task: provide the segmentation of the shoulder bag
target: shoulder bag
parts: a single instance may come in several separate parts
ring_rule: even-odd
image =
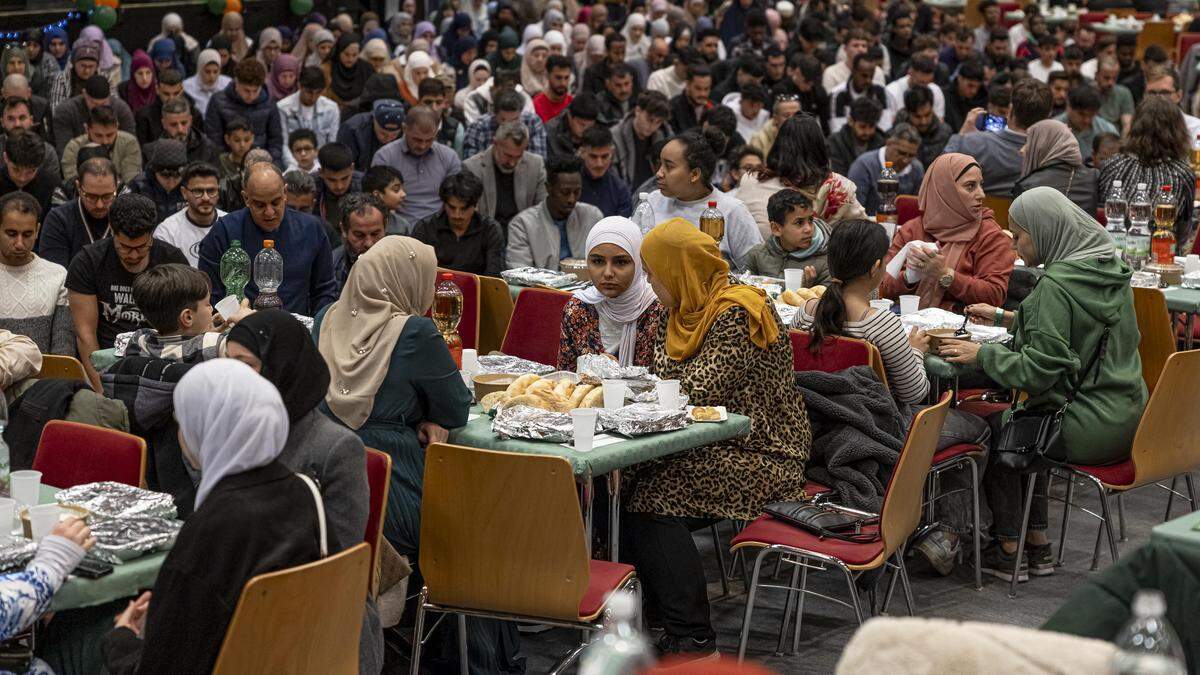
[[[296,473],[295,475],[302,479],[309,488],[313,496],[318,516],[320,557],[324,558],[328,556],[328,543],[326,517],[323,500],[318,487],[313,479],[307,475],[302,473]]]
[[[765,506],[764,511],[772,516],[817,536],[822,539],[836,539],[853,543],[869,543],[879,540],[879,532],[865,533],[861,530],[865,526],[879,523],[878,517],[862,515],[841,509],[831,505],[815,504],[808,502],[777,502]]]

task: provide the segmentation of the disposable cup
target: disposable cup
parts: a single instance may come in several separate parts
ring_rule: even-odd
[[[801,267],[794,269],[785,269],[784,272],[786,290],[797,290],[804,287],[804,271]]]
[[[472,375],[477,374],[479,370],[478,353],[476,349],[462,349],[462,369],[468,372]]]
[[[899,295],[900,311],[901,315],[907,315],[917,313],[919,310],[920,296],[916,295]]]
[[[659,408],[666,410],[672,410],[680,407],[680,384],[679,380],[662,380],[656,383],[656,390]]]
[[[0,498],[0,538],[8,536],[12,533],[16,508],[16,500],[9,498]]]
[[[870,306],[882,311],[890,311],[890,310],[894,302],[889,299],[878,299],[869,301]]]
[[[39,501],[40,487],[42,476],[42,472],[34,470],[13,471],[10,477],[11,495],[18,505],[29,506],[36,505]]]
[[[1185,263],[1185,273],[1191,273],[1200,272],[1200,255],[1194,254],[1190,254],[1186,256]]]
[[[598,417],[598,410],[591,408],[579,408],[569,411],[573,424],[574,449],[578,452],[590,452],[593,448],[595,430]]]
[[[59,520],[61,509],[58,504],[43,504],[29,507],[29,516],[31,533],[33,541],[40,541],[51,532]]]
[[[217,303],[214,308],[223,318],[227,320],[235,314],[236,314],[240,306],[237,296],[233,295],[229,295]]]

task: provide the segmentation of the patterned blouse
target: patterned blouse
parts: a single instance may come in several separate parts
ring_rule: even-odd
[[[560,345],[557,366],[560,370],[575,371],[578,357],[584,354],[606,354],[602,341],[597,307],[586,303],[573,296],[565,305],[561,327]],[[656,336],[660,322],[665,318],[666,311],[656,299],[641,315],[637,323],[638,333],[633,365],[647,367],[652,366]]]

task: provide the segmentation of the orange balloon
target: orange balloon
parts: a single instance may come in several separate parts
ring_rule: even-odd
[[[95,4],[98,6],[107,6],[115,9],[119,8],[119,0],[96,0]]]
[[[225,13],[237,12],[238,13],[242,12],[243,8],[242,0],[226,0]]]

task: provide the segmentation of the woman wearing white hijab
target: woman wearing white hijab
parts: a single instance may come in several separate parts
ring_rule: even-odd
[[[161,32],[150,41],[148,45],[147,50],[153,47],[154,43],[161,39],[167,39],[172,38],[177,35],[183,39],[185,49],[189,52],[193,52],[198,48],[199,44],[196,39],[184,31],[184,24],[180,15],[172,12],[164,15],[161,21]]]
[[[418,89],[421,81],[432,75],[433,60],[431,56],[423,51],[412,51],[407,57],[402,80],[400,84],[400,94],[409,105],[417,105],[419,102]]]
[[[454,97],[454,107],[460,110],[465,110],[468,98],[480,87],[491,79],[491,65],[486,59],[479,58],[472,62],[468,68],[468,86],[458,90]]]
[[[621,32],[627,39],[626,56],[626,61],[638,58],[643,58],[650,47],[651,40],[647,33],[647,21],[645,15],[637,13],[631,13],[627,19]]]
[[[185,79],[183,83],[184,90],[192,99],[201,115],[205,115],[209,102],[214,94],[225,89],[229,84],[232,78],[220,72],[221,65],[219,53],[213,49],[203,49],[197,57],[197,70],[196,74]]]
[[[638,227],[628,218],[614,216],[601,219],[589,233],[586,244],[588,269],[593,285],[575,293],[565,306],[562,320],[558,366],[562,370],[575,370],[578,357],[584,354],[609,354],[623,366],[651,366],[658,329],[665,311],[655,295],[643,270],[640,252],[642,235]]]
[[[254,576],[311,562],[325,555],[323,508],[315,483],[294,473],[277,461],[289,433],[288,414],[277,388],[245,364],[231,359],[217,359],[194,366],[178,383],[172,395],[184,459],[201,473],[194,505],[159,573],[152,593],[144,593],[117,617],[115,629],[105,638],[104,651],[109,672],[211,672],[244,584]]]
[[[543,38],[548,47],[549,55],[566,55],[567,43],[564,34],[558,31],[552,30],[546,33]]]

